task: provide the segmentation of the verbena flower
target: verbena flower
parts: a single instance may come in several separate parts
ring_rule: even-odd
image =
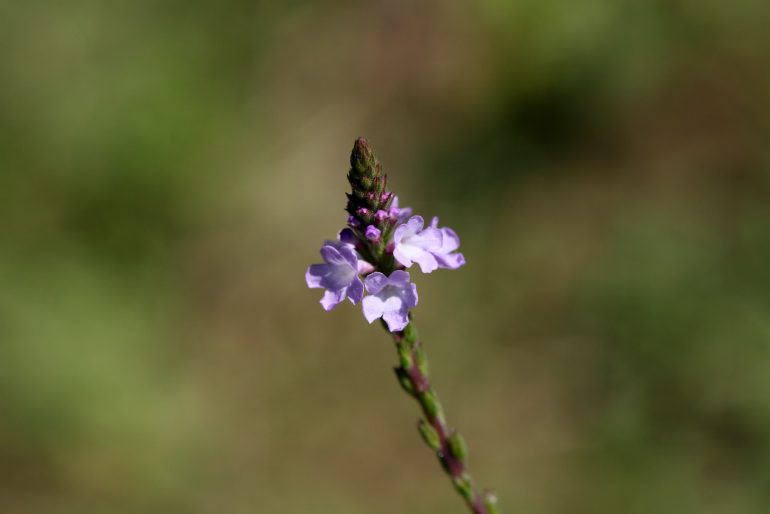
[[[457,269],[465,264],[464,255],[458,251],[460,242],[456,233],[448,227],[439,227],[435,216],[427,228],[422,217],[412,215],[412,208],[399,206],[399,199],[387,189],[387,177],[368,142],[363,138],[357,138],[350,159],[351,166],[347,176],[352,189],[347,195],[347,227],[340,231],[337,241],[326,241],[321,249],[324,263],[311,265],[305,273],[308,287],[325,289],[321,303],[327,312],[348,297],[354,304],[361,302],[363,314],[370,324],[379,318],[391,333],[399,355],[399,365],[395,370],[399,382],[406,392],[418,401],[425,416],[418,425],[423,440],[436,454],[456,489],[474,514],[499,514],[496,497],[490,492],[476,492],[467,469],[467,448],[461,435],[447,424],[438,396],[429,381],[427,359],[410,313],[418,302],[417,288],[410,280],[410,274],[402,269],[416,262],[426,274],[438,268]]]
[[[359,276],[359,259],[352,245],[341,242],[326,241],[319,252],[325,263],[309,265],[305,276],[308,287],[313,288],[322,288],[326,290],[320,302],[325,310],[329,311],[348,297],[353,304],[357,304],[362,299],[364,292],[364,286]]]
[[[415,307],[418,301],[416,286],[410,282],[410,274],[402,270],[395,270],[387,278],[383,273],[375,272],[367,276],[365,280],[366,291],[370,294],[362,300],[363,313],[369,324],[379,318],[383,319],[391,332],[403,330],[409,322],[409,309]]]
[[[370,225],[366,228],[365,235],[367,239],[373,242],[379,242],[381,234],[381,232],[375,225]]]
[[[412,208],[408,207],[399,207],[399,200],[398,196],[393,196],[393,198],[389,212],[391,217],[399,224],[404,222],[409,219],[412,214]]]
[[[412,216],[407,222],[397,227],[393,235],[394,245],[393,255],[398,262],[408,268],[416,261],[424,273],[430,273],[439,267],[434,252],[441,252],[443,241],[442,231],[434,227],[424,227],[424,219],[420,216]]]
[[[456,269],[465,264],[465,259],[462,253],[454,252],[459,248],[460,242],[459,238],[455,232],[449,227],[438,228],[438,217],[433,217],[431,222],[430,227],[440,230],[442,234],[442,243],[441,248],[433,252],[433,254],[437,261],[440,268],[452,269]]]

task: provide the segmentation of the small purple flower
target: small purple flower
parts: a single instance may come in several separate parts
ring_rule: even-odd
[[[417,305],[418,298],[415,284],[410,283],[410,274],[402,270],[396,270],[388,277],[378,271],[367,276],[365,280],[366,289],[370,294],[363,298],[362,305],[364,315],[368,322],[372,323],[375,319],[382,318],[391,332],[403,330],[409,322],[408,316],[409,310]]]
[[[379,223],[381,223],[390,216],[388,212],[380,209],[376,211],[375,216],[375,220]]]
[[[394,233],[393,239],[395,244],[393,252],[394,257],[399,263],[408,268],[416,261],[424,273],[429,273],[438,268],[439,264],[434,254],[441,251],[443,240],[442,231],[434,227],[427,227],[423,229],[424,221],[421,216],[412,216],[407,222],[397,227]]]
[[[340,231],[338,235],[338,240],[343,243],[355,246],[358,242],[354,232],[349,228],[345,228]]]
[[[366,229],[365,234],[366,238],[371,241],[374,242],[378,242],[381,235],[381,231],[377,227],[373,225],[369,225]]]
[[[442,235],[442,244],[440,249],[432,253],[437,260],[439,268],[456,269],[465,264],[465,259],[462,253],[455,252],[459,247],[460,243],[459,236],[449,227],[438,228],[438,217],[433,217],[430,227],[441,231]]]
[[[353,304],[357,304],[362,299],[364,292],[364,286],[358,275],[359,260],[352,246],[341,242],[326,241],[319,252],[325,263],[310,265],[306,272],[306,281],[309,288],[322,288],[326,290],[320,302],[325,310],[329,311],[348,297]]]
[[[406,221],[412,214],[412,208],[408,207],[399,207],[399,199],[397,195],[393,197],[390,209],[390,216],[398,223],[402,223]]]
[[[356,228],[360,226],[360,222],[353,216],[351,214],[348,218],[348,225],[353,228]]]

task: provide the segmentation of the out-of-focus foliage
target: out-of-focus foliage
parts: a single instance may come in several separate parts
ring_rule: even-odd
[[[403,203],[458,229],[468,266],[417,278],[421,302],[416,311],[450,421],[463,430],[471,450],[471,468],[478,481],[498,489],[504,511],[537,514],[755,514],[770,509],[770,159],[770,52],[767,2],[583,0],[322,2],[32,1],[0,6],[0,487],[0,511],[11,513],[446,513],[463,511],[414,429],[417,413],[391,376],[395,355],[386,336],[347,304],[326,315],[303,282],[304,268],[344,223],[347,157],[356,135],[370,137]]]

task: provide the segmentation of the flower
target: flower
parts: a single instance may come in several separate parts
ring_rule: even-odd
[[[369,240],[373,242],[378,242],[381,235],[381,231],[377,227],[373,225],[369,225],[366,229],[365,233],[365,237]]]
[[[427,227],[423,229],[424,221],[421,216],[412,216],[407,222],[397,227],[393,235],[394,245],[393,255],[398,262],[407,268],[411,267],[413,262],[417,262],[424,273],[429,273],[438,268],[439,264],[433,252],[440,252],[443,244],[443,235],[440,229],[433,227]]]
[[[390,217],[390,213],[384,210],[380,209],[376,211],[375,216],[375,220],[378,224],[383,222]]]
[[[412,212],[412,208],[408,207],[399,207],[399,199],[396,194],[393,198],[389,211],[392,218],[399,224],[404,222],[411,216]]]
[[[349,228],[343,228],[338,234],[338,240],[343,243],[355,246],[359,242],[353,231]]]
[[[378,271],[366,276],[365,285],[369,295],[363,298],[362,305],[364,315],[368,322],[372,323],[375,319],[382,318],[391,332],[401,331],[408,325],[409,321],[408,317],[409,309],[417,306],[418,298],[415,284],[410,283],[410,274],[402,270],[396,270],[388,277]]]
[[[305,276],[308,287],[313,288],[322,288],[326,290],[320,302],[325,310],[329,311],[348,297],[353,304],[357,304],[362,299],[364,292],[364,286],[358,274],[359,260],[352,245],[341,242],[326,241],[319,252],[325,263],[309,265]]]
[[[465,259],[462,253],[452,253],[459,248],[460,243],[459,238],[453,230],[447,227],[438,228],[438,217],[433,217],[429,227],[440,230],[442,234],[442,244],[440,249],[432,252],[440,268],[452,269],[456,269],[465,264]]]

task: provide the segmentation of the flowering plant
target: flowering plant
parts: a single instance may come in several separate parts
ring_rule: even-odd
[[[434,217],[428,226],[420,215],[412,215],[412,208],[400,207],[398,197],[386,189],[387,178],[370,145],[364,138],[358,138],[354,145],[348,177],[353,192],[347,194],[347,227],[340,231],[336,241],[326,241],[320,251],[323,263],[311,265],[306,272],[307,287],[325,289],[320,304],[327,312],[347,298],[354,304],[361,303],[364,316],[370,324],[378,318],[393,337],[400,361],[394,372],[405,392],[418,401],[426,418],[419,421],[418,428],[425,443],[433,450],[458,491],[474,514],[498,514],[497,499],[492,492],[477,493],[467,469],[467,447],[461,435],[448,426],[436,392],[429,382],[427,358],[409,312],[418,304],[417,288],[406,270],[416,264],[423,273],[430,273],[439,268],[456,269],[465,264],[464,255],[457,252],[460,243],[457,234],[450,228],[438,226],[438,218]]]

